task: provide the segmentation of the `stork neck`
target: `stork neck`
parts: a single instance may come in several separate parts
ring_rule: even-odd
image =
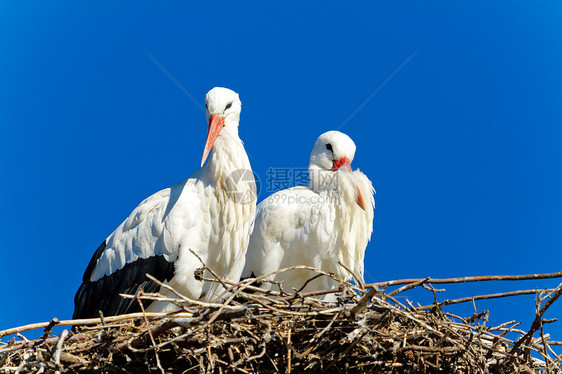
[[[360,209],[356,202],[357,194],[357,182],[353,173],[349,171],[341,170],[336,171],[326,170],[314,165],[309,166],[310,183],[309,187],[316,193],[326,192],[342,203],[336,205],[338,209]]]
[[[236,126],[225,126],[216,140],[211,151],[208,161],[205,166],[214,181],[218,181],[229,176],[234,171],[239,169],[252,170],[243,143],[239,137],[236,123]]]
[[[336,173],[330,170],[326,170],[319,167],[315,165],[309,165],[309,176],[310,182],[309,186],[314,192],[319,193],[322,191],[336,190],[338,186],[338,178]]]

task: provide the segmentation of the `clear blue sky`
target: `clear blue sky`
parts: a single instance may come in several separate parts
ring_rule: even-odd
[[[73,315],[73,297],[89,259],[98,246],[145,197],[188,176],[199,167],[207,128],[203,112],[151,57],[200,102],[212,86],[226,86],[239,92],[243,105],[240,132],[255,171],[265,184],[268,167],[306,167],[314,141],[323,131],[339,129],[354,138],[357,148],[354,164],[372,179],[377,190],[374,235],[367,249],[366,280],[370,282],[401,278],[551,272],[562,270],[562,148],[562,43],[561,39],[562,7],[558,2],[541,2],[541,7],[527,2],[356,2],[345,4],[327,1],[293,2],[226,1],[203,3],[136,1],[35,2],[5,1],[0,5],[0,233],[2,238],[0,264],[0,329]],[[527,330],[534,313],[533,296],[477,304],[480,309],[492,308],[492,323],[520,319]],[[558,280],[542,282],[482,284],[450,287],[446,298],[533,287],[556,287]],[[546,314],[550,318],[561,315],[561,301]],[[560,323],[546,329],[562,341]],[[468,315],[472,307],[451,309]],[[393,75],[410,56],[409,63]]]

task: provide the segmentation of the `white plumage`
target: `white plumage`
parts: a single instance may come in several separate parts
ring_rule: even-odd
[[[333,273],[341,279],[348,280],[353,276],[337,262],[341,262],[363,281],[365,249],[372,233],[374,212],[374,190],[369,179],[358,170],[352,171],[350,166],[355,154],[355,144],[347,135],[336,131],[330,131],[321,135],[316,142],[311,154],[309,167],[310,185],[291,188],[277,192],[264,200],[258,207],[255,226],[248,249],[243,277],[264,275],[280,269],[298,265],[306,265]],[[315,273],[305,269],[284,272],[267,278],[272,280],[283,281],[283,290],[293,292],[300,289]],[[326,276],[322,276],[309,283],[303,291],[333,288],[339,286],[336,281]],[[271,284],[266,282],[262,287],[271,288]]]
[[[149,291],[158,291],[145,277],[145,273],[149,273],[166,282],[187,296],[196,299],[202,297],[207,300],[217,297],[220,290],[216,283],[202,282],[194,278],[194,271],[202,267],[201,263],[189,250],[193,250],[211,268],[219,275],[235,281],[239,279],[243,268],[245,254],[255,215],[256,187],[249,160],[238,134],[241,103],[237,94],[229,89],[216,87],[206,95],[208,134],[200,169],[187,179],[157,193],[144,200],[118,228],[110,235],[94,255],[84,275],[83,282],[75,297],[75,318],[97,316],[98,310],[108,315],[135,311],[138,306],[119,297],[118,293],[133,293],[141,287]],[[158,311],[173,309],[173,304],[155,302],[147,310]],[[210,151],[209,161],[204,163]]]

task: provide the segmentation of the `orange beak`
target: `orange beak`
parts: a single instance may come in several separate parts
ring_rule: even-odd
[[[201,163],[201,167],[203,166],[209,153],[213,146],[223,126],[224,117],[220,117],[216,114],[214,114],[210,117],[209,124],[208,133]]]
[[[343,166],[345,170],[352,172],[351,166],[349,162],[345,156],[344,158],[343,158],[339,160],[334,160],[333,163],[332,171],[336,171],[340,169]],[[358,187],[357,188],[357,197],[356,201],[360,208],[361,207],[364,211],[365,207],[363,199],[360,191]]]
[[[347,158],[345,157],[341,158],[343,159],[337,160],[333,160],[333,164],[332,171],[334,171],[339,170],[342,166],[346,165],[345,169],[349,171],[351,171],[351,167],[349,162]]]

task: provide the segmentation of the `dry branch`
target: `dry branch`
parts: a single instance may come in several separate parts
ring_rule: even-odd
[[[529,344],[530,340],[532,339],[533,335],[538,329],[542,327],[542,318],[547,309],[562,295],[562,283],[560,283],[558,287],[554,290],[550,292],[550,297],[542,307],[537,311],[536,316],[533,322],[529,331],[516,342],[513,346],[511,350],[513,352],[517,350],[523,343]]]
[[[488,281],[511,281],[532,280],[545,279],[562,278],[562,272],[554,272],[552,273],[526,274],[527,275],[496,275],[474,276],[470,276],[450,278],[426,278],[425,283],[436,284],[449,284]],[[423,278],[416,278],[412,279],[404,279],[373,283],[364,285],[368,288],[375,286],[383,287],[413,283],[418,282],[423,280]]]

